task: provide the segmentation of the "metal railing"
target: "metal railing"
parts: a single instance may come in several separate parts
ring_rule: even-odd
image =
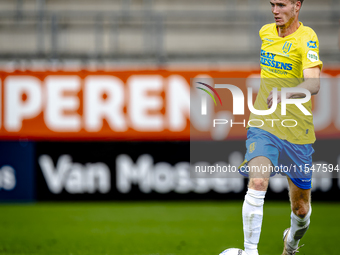
[[[152,11],[151,6],[140,11],[131,11],[127,3],[122,11],[71,11],[55,12],[43,10],[44,0],[36,0],[40,7],[35,11],[21,11],[22,0],[17,0],[18,9],[11,12],[0,12],[0,58],[5,59],[32,59],[36,58],[53,59],[110,59],[114,61],[119,61],[123,59],[146,59],[156,63],[162,63],[172,61],[194,60],[201,61],[231,61],[238,59],[249,61],[257,61],[260,42],[258,36],[258,32],[262,25],[272,21],[271,13],[267,10],[239,9],[231,8],[223,10],[209,11]],[[301,19],[305,24],[312,26],[317,33],[320,41],[324,40],[325,48],[321,47],[321,55],[334,62],[340,61],[338,42],[340,12],[335,8],[333,11],[318,11],[318,10],[302,12]],[[145,3],[151,4],[151,0],[145,0]]]

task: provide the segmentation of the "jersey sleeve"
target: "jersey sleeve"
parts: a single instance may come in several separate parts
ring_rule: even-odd
[[[302,43],[301,41],[302,47],[302,53],[301,51],[302,59],[302,69],[305,70],[305,69],[314,67],[319,66],[321,71],[323,66],[323,62],[320,60],[319,55],[319,42],[316,34],[311,28],[302,38]]]
[[[263,26],[259,31],[259,36],[262,41],[262,36],[264,28]]]
[[[259,31],[259,35],[261,39],[261,41],[264,35],[264,33],[266,33],[272,24],[268,24],[263,26],[262,27]]]

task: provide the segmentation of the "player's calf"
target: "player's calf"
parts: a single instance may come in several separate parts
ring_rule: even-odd
[[[243,223],[244,237],[244,242],[245,250],[248,255],[258,255],[257,244],[258,246],[260,236],[262,223],[263,213],[263,209],[264,199],[266,191],[260,191],[254,190],[249,188],[246,195],[242,210]]]
[[[311,189],[303,189],[294,184],[292,180],[288,178],[289,186],[289,193],[291,204],[291,210],[292,208],[291,217],[291,225],[290,230],[287,236],[287,243],[291,248],[296,249],[298,246],[300,240],[304,235],[308,229],[310,224],[310,218],[312,211],[310,203],[311,199]]]
[[[300,240],[304,235],[308,229],[310,224],[310,218],[312,210],[310,205],[309,204],[309,209],[305,217],[302,218],[298,216],[293,212],[291,212],[291,226],[287,239],[287,243],[293,248],[297,248]],[[303,215],[305,214],[301,214],[299,215]]]

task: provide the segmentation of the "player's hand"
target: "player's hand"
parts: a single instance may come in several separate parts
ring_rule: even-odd
[[[270,109],[273,103],[273,91],[271,91],[267,99],[268,110],[269,109]],[[281,91],[277,91],[277,104],[281,102]]]

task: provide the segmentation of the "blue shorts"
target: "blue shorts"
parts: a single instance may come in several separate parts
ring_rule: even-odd
[[[291,143],[285,140],[280,139],[276,136],[262,129],[252,127],[248,129],[246,145],[247,149],[244,162],[239,167],[239,172],[248,178],[249,169],[247,166],[247,162],[256,157],[261,156],[267,157],[271,161],[273,166],[271,175],[280,174],[289,177],[296,186],[302,189],[310,189],[312,186],[311,180],[313,172],[308,170],[312,165],[312,155],[314,150],[311,144],[300,145]]]

